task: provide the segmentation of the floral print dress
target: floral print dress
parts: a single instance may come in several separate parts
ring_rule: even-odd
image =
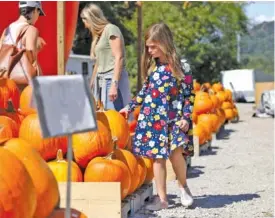
[[[136,97],[132,100],[128,106],[128,113],[132,112],[139,104],[141,107],[133,143],[133,152],[135,155],[148,157],[153,159],[160,158],[169,158],[171,152],[178,147],[183,146],[184,154],[188,156],[193,156],[192,118],[191,116],[194,99],[194,95],[192,91],[192,84],[193,86],[192,76],[190,71],[190,67],[186,67],[184,80],[180,81],[173,76],[169,65],[156,62],[156,67],[147,78],[142,88]],[[182,119],[188,120],[189,126],[189,131],[186,133],[179,128],[178,121]]]

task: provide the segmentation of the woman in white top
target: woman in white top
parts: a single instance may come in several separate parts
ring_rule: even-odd
[[[34,25],[37,21],[40,16],[45,16],[42,6],[40,1],[19,1],[19,11],[20,15],[19,18],[8,26],[3,33],[0,40],[1,44],[15,44],[17,38],[20,32],[27,26],[28,26],[27,30],[23,37],[18,44],[18,47],[22,48],[23,46],[27,50],[32,51],[32,59],[39,69],[39,73],[41,70],[37,62],[37,54],[42,48],[45,44],[45,42],[39,35],[39,31]],[[19,85],[19,89],[22,90],[27,84]]]

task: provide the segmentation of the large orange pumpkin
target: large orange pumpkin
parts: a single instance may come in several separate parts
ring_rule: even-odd
[[[154,177],[153,167],[153,163],[154,163],[153,159],[152,159],[145,157],[141,157],[144,161],[147,171],[146,176],[144,183],[144,184],[148,184],[151,183]]]
[[[137,188],[139,184],[139,179],[138,168],[138,164],[137,160],[133,154],[129,151],[122,149],[115,149],[114,152],[114,158],[121,161],[126,164],[129,169],[131,176],[131,186],[129,192],[129,194],[132,194]]]
[[[29,84],[29,86],[26,86],[22,92],[20,96],[20,113],[21,113],[25,116],[29,115],[30,114],[35,114],[37,112],[36,109],[31,107],[32,90],[32,88]]]
[[[15,121],[10,118],[6,116],[0,116],[0,125],[2,125],[6,130],[1,133],[0,135],[0,139],[3,138],[1,139],[5,138],[9,138],[18,137],[19,127],[19,126]]]
[[[117,138],[117,145],[122,149],[126,147],[130,136],[130,131],[129,126],[126,119],[123,116],[123,115],[118,112],[114,110],[112,110],[104,111],[101,107],[100,111],[97,112],[97,119],[104,123],[104,125],[110,129],[112,136],[112,138]]]
[[[0,78],[0,108],[6,109],[8,106],[8,100],[11,100],[15,108],[18,109],[19,105],[19,99],[20,93],[18,88],[15,82],[12,80],[1,77]]]
[[[37,203],[36,193],[34,185],[30,175],[29,174],[24,165],[13,153],[4,148],[0,147],[0,170],[1,174],[0,185],[0,218],[32,218],[35,212]]]
[[[121,184],[121,198],[124,199],[129,193],[129,192],[131,185],[131,176],[129,170],[125,164],[121,161],[112,159],[112,153],[110,156],[103,158],[105,157],[97,157],[90,161],[85,171],[84,177],[84,181],[87,182],[120,182]]]
[[[85,132],[85,133],[74,134],[72,138],[72,144],[73,148],[74,158],[76,162],[80,167],[84,168],[88,165],[89,161],[95,157],[100,156],[105,156],[112,152],[113,148],[113,143],[111,135],[111,133],[107,127],[100,121],[97,121],[98,130],[96,131]]]
[[[37,198],[37,205],[35,213],[33,217],[36,218],[44,218],[48,217],[56,206],[58,202],[59,198],[59,194],[57,182],[53,174],[47,165],[47,164],[42,158],[37,151],[30,146],[27,142],[22,139],[17,138],[13,138],[5,143],[4,147],[15,155],[24,165],[31,177],[36,190]]]
[[[226,99],[229,101],[233,100],[232,99],[232,94],[231,90],[227,89],[224,90],[226,94]]]
[[[210,114],[202,114],[198,116],[198,124],[202,123],[210,127],[211,134],[215,129],[215,123],[213,123],[212,118]]]
[[[227,100],[227,96],[225,92],[223,91],[218,91],[216,94],[216,95],[218,98],[221,104],[225,101]]]
[[[200,145],[204,144],[207,139],[207,133],[204,126],[201,124],[196,125],[193,129],[193,135],[198,137],[199,139],[199,145]]]
[[[215,95],[210,95],[211,100],[212,100],[213,105],[213,109],[214,107],[215,109],[220,107],[221,105],[221,104],[218,97]]]
[[[227,109],[231,109],[235,106],[229,101],[224,101],[222,104],[222,109],[225,109],[223,110]]]
[[[226,109],[224,110],[225,114],[226,120],[232,120],[234,117],[234,113],[232,109]]]
[[[146,178],[147,172],[147,168],[145,162],[143,158],[139,156],[136,156],[136,157],[138,164],[138,172],[137,172],[139,175],[139,183],[137,188],[139,188],[143,185]]]
[[[64,218],[65,216],[66,209],[65,208],[62,208],[54,210],[50,217],[47,218]],[[71,208],[71,218],[88,218],[85,214],[75,209]]]
[[[213,107],[213,104],[211,98],[210,98],[208,93],[200,91],[196,93],[194,104],[194,112],[198,114],[198,115],[201,114],[206,113],[211,111]]]
[[[63,154],[61,149],[59,149],[57,153],[57,155],[56,160],[51,161],[47,163],[49,167],[53,173],[55,177],[58,182],[67,182],[67,178],[68,162],[63,158]],[[71,163],[71,181],[74,182],[82,182],[83,180],[83,176],[81,171],[77,164],[73,161]]]
[[[19,138],[25,139],[30,145],[38,151],[43,158],[43,159],[48,160],[55,158],[57,153],[58,149],[62,149],[62,150],[65,154],[67,151],[67,138],[65,137],[58,137],[43,139],[42,137],[39,120],[37,114],[29,114],[22,122],[19,132]]]

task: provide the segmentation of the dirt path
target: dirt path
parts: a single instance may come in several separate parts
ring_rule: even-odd
[[[192,159],[192,166],[188,173],[188,182],[195,199],[194,207],[190,209],[185,209],[180,206],[178,197],[179,193],[175,181],[169,182],[168,187],[169,199],[171,203],[171,208],[150,214],[143,210],[133,218],[158,217],[170,218],[174,217],[187,218],[213,217],[224,218],[255,218],[274,217],[274,119],[270,118],[252,118],[252,104],[238,104],[241,119],[239,123],[226,125],[222,139],[218,140],[212,150],[199,157]]]

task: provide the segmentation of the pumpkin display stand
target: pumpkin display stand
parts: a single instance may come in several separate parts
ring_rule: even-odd
[[[153,194],[153,184],[145,184],[138,189],[132,194],[121,201],[121,197],[120,182],[72,182],[71,185],[72,188],[71,193],[71,204],[72,208],[76,208],[80,211],[84,213],[90,218],[126,218],[130,215],[132,215],[142,207],[146,202],[150,200]],[[59,182],[60,202],[60,207],[66,207],[66,182]]]

